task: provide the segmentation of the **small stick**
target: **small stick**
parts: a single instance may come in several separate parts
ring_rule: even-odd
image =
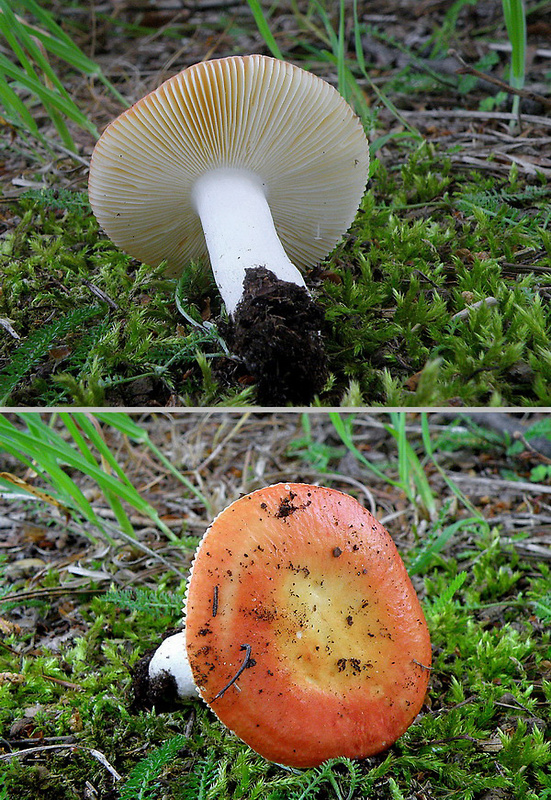
[[[551,99],[532,91],[524,89],[518,89],[511,86],[500,79],[484,73],[469,65],[465,62],[456,50],[451,49],[447,52],[461,62],[462,68],[455,71],[459,74],[470,74],[497,86],[508,93],[517,95],[524,98],[536,101],[548,108],[551,108]]]
[[[498,304],[498,300],[492,296],[488,296],[482,300],[476,302],[472,304],[467,306],[463,309],[458,312],[451,317],[452,320],[459,320],[469,316],[471,312],[485,305],[489,307],[494,306]]]
[[[211,702],[213,702],[223,696],[223,695],[237,680],[249,663],[251,652],[251,645],[247,644],[240,645],[240,650],[246,650],[246,654],[244,660],[242,664],[239,668],[235,675],[221,691],[215,696]]]
[[[0,761],[10,761],[14,759],[22,758],[32,754],[55,750],[70,750],[81,749],[88,753],[98,760],[113,777],[117,781],[122,780],[122,777],[107,760],[104,754],[94,748],[90,748],[79,744],[56,744],[54,745],[38,746],[17,751],[13,751],[4,755],[0,755]]]
[[[215,585],[214,587],[213,594],[212,618],[216,617],[218,610],[218,595],[219,589],[218,585]]]
[[[82,279],[82,283],[90,290],[90,292],[113,309],[117,311],[119,307],[116,302],[109,297],[106,293],[90,281],[86,279]]]
[[[427,671],[433,671],[434,668],[425,665],[415,659],[412,659],[413,663],[414,663],[422,668]]]

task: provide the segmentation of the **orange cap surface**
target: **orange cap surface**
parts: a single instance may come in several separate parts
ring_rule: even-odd
[[[280,484],[256,491],[234,502],[215,519],[198,548],[188,588],[186,630],[187,650],[195,682],[203,699],[210,705],[220,720],[266,759],[294,767],[311,767],[333,757],[363,758],[386,749],[408,728],[422,706],[428,682],[431,653],[429,634],[420,604],[393,541],[378,521],[353,498],[336,490],[304,484]]]

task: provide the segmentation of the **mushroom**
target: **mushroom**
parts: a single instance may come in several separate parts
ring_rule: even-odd
[[[311,267],[329,253],[353,221],[367,182],[369,148],[361,123],[339,93],[327,82],[287,62],[260,55],[230,57],[198,63],[175,75],[123,113],[107,127],[95,147],[90,164],[89,197],[97,220],[113,241],[132,256],[156,266],[166,260],[166,274],[177,277],[193,261],[208,257],[230,320],[227,332],[232,348],[259,381],[258,391],[261,401],[307,402],[322,388],[326,377],[325,357],[319,331],[324,316],[307,291],[301,270]]]
[[[427,688],[431,659],[430,639],[422,609],[395,545],[383,526],[353,498],[334,489],[290,482],[264,488],[237,500],[216,517],[198,547],[188,584],[185,629],[186,663],[199,693],[223,723],[266,759],[293,767],[313,767],[331,757],[363,758],[387,749],[403,734],[421,709]],[[185,654],[180,638],[176,660]]]
[[[172,677],[174,684],[173,691],[179,698],[188,698],[196,696],[196,688],[187,656],[184,631],[181,631],[173,635],[166,637],[148,662],[148,674],[151,681],[156,682],[167,674]]]

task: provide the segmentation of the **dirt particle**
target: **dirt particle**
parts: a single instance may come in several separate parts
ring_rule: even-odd
[[[285,518],[289,516],[293,513],[298,510],[299,507],[292,504],[292,500],[296,495],[290,493],[288,497],[284,497],[280,502],[279,508],[276,514],[276,518]]]
[[[362,668],[361,666],[361,662],[360,660],[355,658],[350,658],[349,661],[352,670],[354,674],[358,674],[360,673]]]

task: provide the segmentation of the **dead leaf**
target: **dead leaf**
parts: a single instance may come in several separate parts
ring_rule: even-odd
[[[54,506],[60,510],[65,516],[67,521],[71,518],[72,514],[71,510],[51,495],[35,487],[26,481],[8,472],[0,472],[0,478],[12,484],[49,504]]]
[[[3,685],[7,683],[18,684],[22,684],[25,680],[25,676],[17,673],[7,672],[0,672],[0,685]]]
[[[16,633],[17,635],[21,631],[20,627],[16,624],[10,621],[0,617],[0,633],[8,635],[12,633]]]

